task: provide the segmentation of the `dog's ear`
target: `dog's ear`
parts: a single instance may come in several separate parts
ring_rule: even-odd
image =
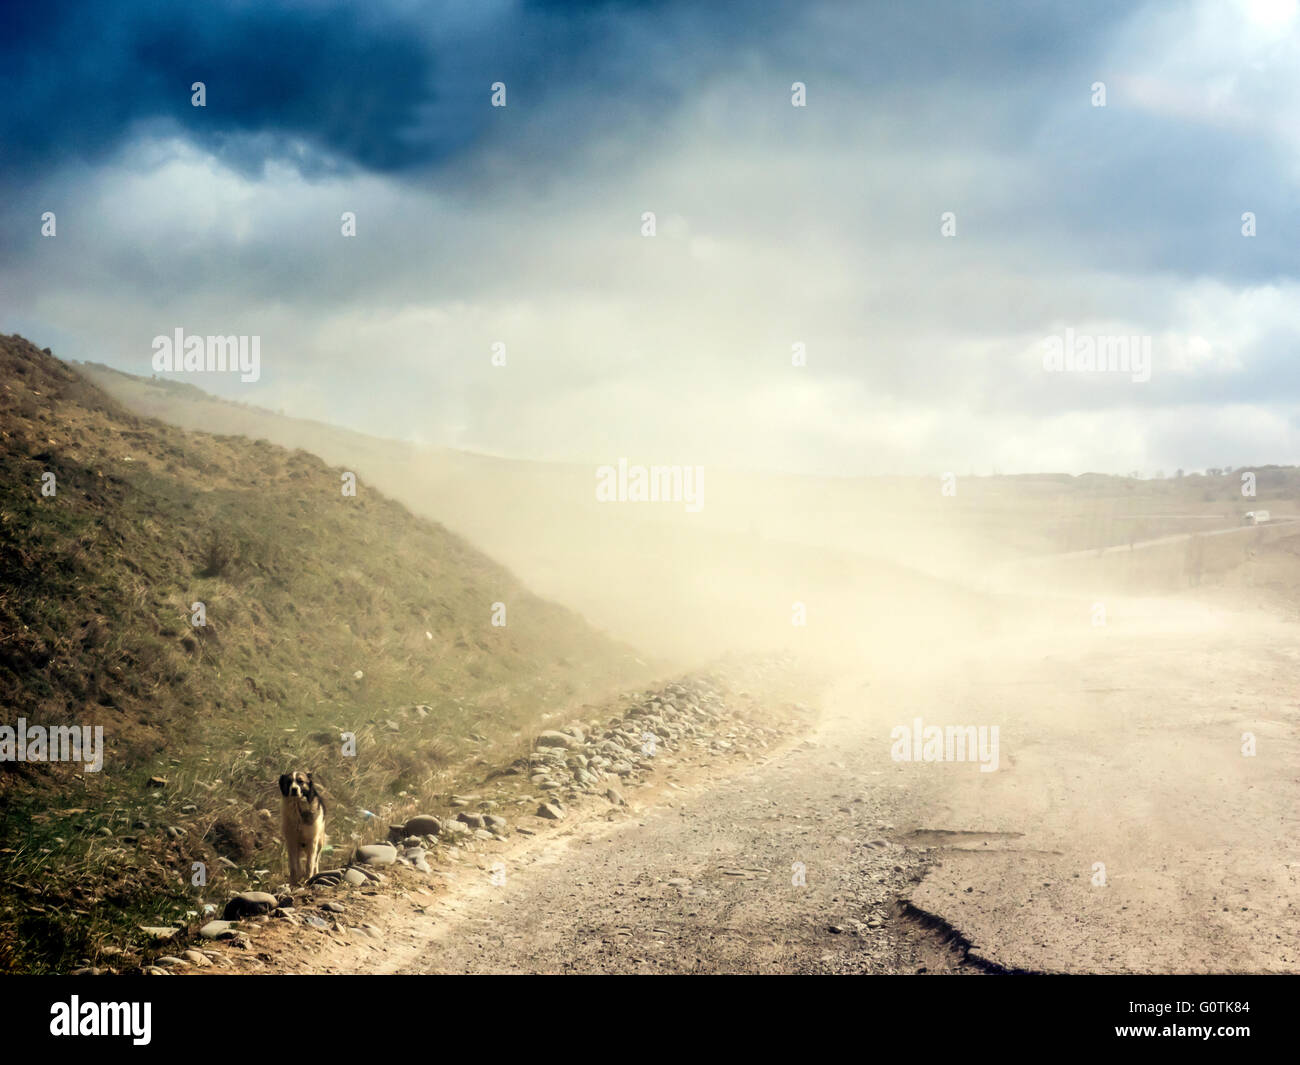
[[[289,794],[289,789],[293,779],[288,774],[282,774],[279,779],[279,787],[283,796],[287,797]]]

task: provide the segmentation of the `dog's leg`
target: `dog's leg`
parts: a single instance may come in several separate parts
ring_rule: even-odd
[[[290,887],[297,886],[301,879],[301,843],[296,837],[292,837],[286,841],[288,852],[290,879]]]
[[[311,847],[311,852],[309,866],[308,879],[317,875],[319,871],[319,860],[322,847],[322,833],[318,832],[313,839]]]

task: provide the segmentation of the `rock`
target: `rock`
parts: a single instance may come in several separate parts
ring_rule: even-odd
[[[484,818],[485,826],[489,829],[496,832],[504,831],[507,827],[507,822],[505,818],[497,815],[487,814]]]
[[[149,778],[146,783],[146,787],[153,788],[163,788],[167,786],[168,782],[166,778],[154,776]]]
[[[396,848],[388,844],[373,844],[358,847],[354,858],[355,862],[365,865],[390,865],[396,862],[397,856]]]
[[[187,960],[190,964],[200,968],[211,967],[213,963],[208,957],[198,950],[190,949],[183,952],[182,957]]]
[[[344,878],[344,870],[338,869],[320,871],[306,882],[312,886],[320,885],[329,886],[337,886]]]
[[[155,938],[162,939],[169,939],[175,936],[178,930],[175,926],[168,927],[158,926],[146,926],[140,925],[141,930]]]
[[[275,896],[266,892],[250,891],[241,893],[233,897],[227,904],[223,913],[223,920],[230,921],[238,920],[244,917],[267,913],[279,906],[279,901]]]
[[[456,819],[473,829],[480,829],[484,827],[485,823],[484,815],[480,814],[462,811],[458,814]]]
[[[233,922],[225,920],[215,920],[207,923],[200,928],[199,933],[202,938],[212,940],[234,937]]]
[[[330,926],[329,922],[323,918],[313,914],[304,915],[304,923],[314,928],[322,930],[328,930]]]
[[[536,816],[553,820],[563,820],[566,815],[563,809],[558,804],[548,803],[541,803],[538,808]]]
[[[558,747],[566,749],[575,748],[581,745],[580,741],[572,736],[560,731],[549,730],[543,732],[537,737],[536,746],[541,747]]]
[[[341,914],[346,912],[345,907],[340,903],[332,901],[326,901],[319,906],[321,910],[332,913]]]
[[[442,823],[439,818],[427,815],[419,815],[409,819],[403,827],[404,835],[412,836],[439,835],[442,831]]]
[[[615,787],[611,787],[606,790],[605,795],[608,801],[618,806],[623,806],[627,805],[625,798],[619,790]]]
[[[165,967],[172,968],[185,968],[189,967],[189,963],[181,958],[173,956],[162,956],[156,959],[155,964]]]
[[[353,886],[360,886],[367,883],[368,879],[361,870],[354,868],[348,868],[344,874],[344,877],[349,884]]]

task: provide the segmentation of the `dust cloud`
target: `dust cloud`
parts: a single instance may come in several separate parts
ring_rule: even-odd
[[[807,699],[826,708],[818,776],[893,781],[899,832],[918,833],[940,857],[913,895],[909,909],[1016,967],[1046,971],[1297,971],[1294,897],[1300,854],[1288,824],[1295,801],[1297,655],[1292,650],[1300,540],[1283,498],[1269,527],[1244,526],[1237,482],[1224,474],[1151,481],[1099,476],[811,478],[706,468],[698,508],[675,498],[636,503],[626,483],[600,501],[600,470],[623,456],[595,456],[590,464],[544,464],[396,443],[202,398],[104,370],[90,375],[137,411],[192,428],[245,435],[312,451],[455,532],[508,567],[538,594],[564,604],[663,668],[696,668],[724,655],[791,654],[825,683]],[[997,771],[924,760],[900,765],[890,752],[898,730],[918,723],[998,734]],[[811,816],[825,817],[817,782],[788,791],[815,803]]]

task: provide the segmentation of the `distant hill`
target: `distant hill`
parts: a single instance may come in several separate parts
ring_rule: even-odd
[[[540,594],[576,609],[606,632],[684,667],[732,651],[765,648],[850,651],[866,631],[897,630],[902,612],[925,613],[941,588],[932,578],[962,570],[961,551],[987,548],[960,517],[966,511],[985,516],[965,494],[957,501],[941,499],[935,482],[914,478],[841,479],[755,474],[711,468],[705,470],[703,510],[693,514],[674,504],[599,504],[594,495],[594,465],[517,460],[382,438],[215,397],[178,382],[129,375],[100,365],[81,364],[77,369],[133,410],[187,428],[241,434],[307,450],[358,471],[384,492],[452,529],[517,573]],[[793,600],[815,604],[816,636],[792,630],[791,613]],[[655,462],[657,457],[631,455],[629,461]],[[689,456],[663,456],[662,461],[686,461]],[[1004,522],[1021,536],[1023,524]],[[894,593],[887,606],[881,599],[887,589]],[[613,452],[601,461],[615,462],[622,456]]]
[[[184,431],[132,413],[52,355],[15,336],[0,338],[0,686],[5,724],[103,726],[107,751],[102,772],[86,773],[78,766],[0,761],[0,928],[7,896],[48,896],[48,906],[21,906],[22,929],[0,930],[0,958],[87,950],[97,922],[153,902],[159,889],[177,892],[189,860],[279,863],[274,828],[254,816],[258,808],[278,809],[277,776],[293,765],[317,770],[340,801],[330,829],[346,839],[349,822],[436,791],[441,775],[458,760],[482,756],[487,745],[522,748],[544,712],[561,710],[648,678],[649,667],[573,612],[532,594],[511,573],[438,524],[415,516],[361,478],[354,498],[343,495],[342,472],[310,454],[243,438]],[[141,811],[152,830],[164,819],[184,832],[184,845],[116,847],[110,843]],[[338,740],[344,730],[358,734],[358,757],[343,757]],[[78,891],[115,905],[78,907]],[[69,925],[56,918],[79,909],[91,917]],[[504,627],[491,624],[497,603],[504,604]],[[151,775],[167,779],[165,788],[145,788]],[[207,624],[192,624],[200,602]]]
[[[213,397],[186,383],[139,377],[92,365],[77,367],[133,410],[180,426],[260,437],[356,468],[371,483],[421,514],[441,522],[511,568],[541,595],[572,606],[601,628],[636,646],[688,664],[729,650],[771,646],[796,650],[838,642],[840,652],[899,633],[906,613],[923,629],[949,613],[951,587],[981,588],[989,570],[1020,560],[1233,526],[1256,504],[1281,514],[1300,513],[1300,469],[1256,466],[1257,497],[1243,497],[1240,470],[1149,479],[1107,475],[1046,473],[983,477],[967,475],[957,454],[952,492],[944,494],[939,470],[932,477],[835,478],[742,472],[708,467],[702,511],[689,514],[672,505],[600,505],[594,498],[593,466],[521,461],[385,439]],[[789,624],[794,600],[808,604],[810,630],[802,634]],[[689,456],[630,456],[631,461],[689,461]],[[613,462],[622,456],[612,453],[592,460]]]

